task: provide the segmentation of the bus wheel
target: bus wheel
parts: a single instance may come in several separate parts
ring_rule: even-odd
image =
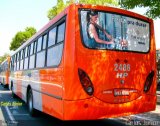
[[[5,83],[4,88],[7,88],[8,90],[8,84],[6,84]]]
[[[31,116],[35,116],[35,109],[33,107],[33,96],[31,88],[28,92],[27,103],[29,112]]]
[[[11,86],[12,97],[13,97],[14,99],[15,95],[13,91],[13,83]]]

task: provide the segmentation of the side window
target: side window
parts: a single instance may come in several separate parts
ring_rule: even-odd
[[[34,44],[33,42],[30,46],[30,55],[32,55],[34,51]]]
[[[42,41],[42,38],[41,36],[38,40],[37,49],[36,62],[36,68],[41,68],[45,66],[45,51],[46,53],[45,49],[42,49],[43,47],[42,43],[43,45]],[[48,39],[47,38],[43,38],[43,43],[44,41],[44,40],[47,41],[44,39]],[[44,35],[44,37],[45,37],[45,36]],[[46,35],[46,37],[47,37],[47,36]],[[46,41],[45,43],[46,44]],[[46,45],[45,45],[45,46],[46,46]]]
[[[22,59],[21,58],[21,51],[19,51],[19,59],[18,60]]]
[[[25,58],[28,57],[28,47],[26,47],[25,50]]]
[[[23,51],[23,58],[25,58],[25,52],[26,48],[24,48]]]
[[[15,54],[17,55],[16,58],[17,56],[16,60],[18,63],[19,59],[19,53]]]
[[[42,51],[41,51],[37,53],[36,62],[36,68],[40,68],[44,67],[45,63],[45,50],[44,50]]]
[[[21,50],[21,61],[23,58],[23,50]]]
[[[31,49],[30,54],[29,67],[31,69],[33,69],[35,66],[35,52],[36,48],[35,50],[36,45],[36,41],[31,44],[31,48],[29,49]]]
[[[16,57],[17,59],[16,54],[14,54],[13,58],[14,56],[13,60],[14,58],[14,64],[16,64]],[[14,66],[15,68],[15,65]]]
[[[19,51],[19,60],[18,58],[19,65],[18,69],[20,69],[20,65],[21,55],[21,51]]]
[[[63,23],[62,24],[58,26],[58,32],[57,39],[57,43],[62,42],[64,39],[65,26],[65,22]]]
[[[34,55],[36,53],[37,43],[37,41],[34,41]]]
[[[49,66],[47,67],[54,66],[60,65],[59,64],[61,60],[63,49],[63,43],[60,43],[62,44],[58,44],[57,46],[54,46],[48,49],[47,54],[47,66]]]
[[[24,69],[28,69],[28,63],[29,57],[28,59],[29,53],[29,47],[31,46],[27,46],[25,49],[25,54],[24,65]]]
[[[56,36],[56,32],[57,28],[56,27],[54,28],[49,31],[48,42],[48,47],[49,47],[55,44]]]
[[[65,30],[65,22],[61,23],[57,28],[58,30],[57,35],[54,36],[57,36],[57,40],[56,38],[54,39],[58,41],[56,43],[54,46],[48,46],[47,53],[47,65],[48,67],[52,66],[56,66],[59,65],[59,64],[61,60],[63,49],[63,45]]]
[[[21,58],[20,63],[20,70],[24,69],[23,68],[24,60],[23,61],[24,57],[24,50],[25,49],[21,50],[21,56],[20,60]]]
[[[19,63],[21,55],[21,51],[19,51],[17,55],[17,70],[19,70],[20,66],[20,61]]]
[[[11,59],[11,71],[14,71],[14,57],[16,56],[12,56]]]
[[[47,39],[47,34],[43,36],[43,48],[41,49],[46,49]]]
[[[14,71],[16,71],[17,63],[16,64],[17,60],[17,54],[15,54],[14,57]]]
[[[37,52],[41,51],[42,47],[42,38],[41,36],[38,40],[37,47]]]

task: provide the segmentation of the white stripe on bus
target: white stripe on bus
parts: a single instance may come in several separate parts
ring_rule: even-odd
[[[41,83],[49,85],[53,85],[59,87],[59,88],[63,88],[61,85],[57,84],[50,83],[46,82],[42,82],[29,80],[19,79],[12,78],[12,80],[21,81],[29,82],[38,83],[38,84]]]

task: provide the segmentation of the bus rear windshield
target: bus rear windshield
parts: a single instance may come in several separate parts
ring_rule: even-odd
[[[95,49],[103,49],[118,50],[133,51],[140,52],[144,52],[144,53],[149,51],[150,35],[150,30],[149,23],[132,17],[128,17],[126,16],[113,13],[110,13],[102,12],[94,10],[81,10],[80,13],[81,27],[81,31],[84,45],[88,48]]]

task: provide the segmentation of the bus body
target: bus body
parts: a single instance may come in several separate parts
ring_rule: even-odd
[[[135,13],[120,9],[110,7],[75,4],[71,5],[58,15],[16,51],[11,58],[11,65],[10,88],[13,92],[27,103],[31,114],[33,114],[33,110],[36,109],[62,120],[84,120],[97,119],[122,116],[155,110],[156,104],[156,63],[155,59],[156,53],[154,36],[153,21],[150,19]],[[92,10],[98,11],[99,20],[99,24],[106,28],[114,38],[114,45],[104,45],[106,44],[93,45],[89,43],[89,38],[87,38],[87,31],[86,14]],[[120,39],[126,39],[128,42],[128,48],[121,48]]]
[[[9,76],[10,72],[10,65],[9,67],[10,63],[10,57],[7,57],[7,59],[1,63],[0,76],[0,83],[4,85],[6,87],[8,87],[9,83],[9,78],[10,74]]]

